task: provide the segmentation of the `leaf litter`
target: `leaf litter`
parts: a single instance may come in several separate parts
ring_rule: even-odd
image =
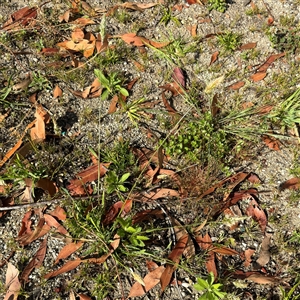
[[[128,33],[112,36],[97,36],[87,31],[86,26],[94,24],[95,17],[99,12],[106,13],[107,11],[94,8],[84,1],[71,1],[71,7],[59,18],[60,22],[73,24],[71,37],[57,44],[72,61],[74,67],[84,66],[84,59],[88,59],[108,49],[108,39],[121,38],[125,43],[138,47],[159,49],[168,46],[170,42],[156,42],[136,33]],[[222,256],[229,255],[236,255],[240,253],[224,245],[216,245],[208,233],[203,235],[199,234],[206,226],[206,221],[196,228],[198,232],[195,236],[190,234],[180,222],[173,218],[172,225],[175,231],[177,242],[168,257],[171,261],[164,266],[154,266],[145,277],[139,279],[130,289],[129,297],[142,296],[160,282],[164,291],[170,283],[182,256],[191,258],[196,254],[192,238],[196,240],[201,249],[209,252],[206,262],[207,271],[212,271],[217,278],[218,273],[216,260],[223,262]],[[224,193],[219,203],[214,207],[213,217],[221,217],[226,210],[247,201],[249,205],[240,211],[254,219],[264,234],[258,258],[255,262],[261,266],[267,265],[270,259],[270,244],[271,238],[266,231],[268,224],[267,215],[258,203],[259,192],[253,188],[242,189],[241,186],[247,179],[251,184],[260,182],[252,173],[239,173],[225,179],[214,185],[200,195],[199,199],[204,199],[214,193]],[[175,171],[162,167],[168,161],[162,152],[150,150],[147,154],[138,154],[140,167],[148,181],[147,187],[157,184],[162,184],[166,178],[171,179],[173,184],[172,188],[161,187],[145,192],[145,191],[130,195],[133,200],[127,199],[124,206],[122,201],[112,204],[105,214],[105,224],[112,224],[119,214],[130,213],[134,201],[138,199],[148,203],[162,199],[180,199],[184,193],[181,183],[182,178]],[[68,236],[68,232],[61,223],[67,218],[67,214],[60,206],[55,212],[31,211],[24,216],[18,240],[21,245],[28,245],[46,234],[52,227],[62,235]],[[92,166],[77,173],[76,179],[71,179],[67,188],[70,194],[74,196],[92,195],[94,191],[91,183],[99,178],[103,178],[109,170],[109,164],[99,163],[94,161]],[[173,82],[161,86],[164,90],[162,94],[163,103],[167,111],[171,114],[179,114],[172,106],[166,96],[166,91],[170,91],[173,97],[183,95],[187,90],[188,86],[183,68],[174,67],[172,76]],[[35,120],[27,126],[25,131],[30,130],[31,139],[42,143],[47,139],[46,128],[50,119],[47,111],[42,106],[36,105]],[[26,7],[11,15],[10,20],[3,25],[4,30],[11,30],[35,26],[38,9]],[[82,262],[101,264],[106,261],[119,246],[120,238],[111,243],[109,252],[100,257],[77,259],[65,263],[62,268],[47,274],[45,278],[50,278],[74,269]],[[260,271],[236,271],[234,276],[249,280],[261,284],[275,284],[277,277]],[[270,56],[249,78],[258,83],[266,77],[268,68],[279,58],[286,54],[280,53]],[[92,84],[82,91],[71,91],[76,96],[85,99],[92,99],[101,95],[101,87],[95,79]],[[116,6],[109,10],[108,15],[113,14],[120,8],[139,12],[155,7],[156,3],[143,4],[127,2]],[[22,273],[21,278],[26,281],[31,271],[42,263],[45,249],[46,237],[39,251]],[[162,211],[158,209],[145,210],[136,214],[135,223],[164,218]],[[67,258],[81,248],[84,242],[71,243],[70,239],[61,254],[56,259],[56,263]],[[46,191],[52,197],[57,193],[57,187],[54,181],[40,178],[36,185]],[[7,152],[1,162],[1,167],[16,153],[23,143],[24,134],[18,141],[12,149]],[[208,95],[220,87],[224,78],[221,76],[209,82],[206,87],[205,91]],[[297,179],[282,183],[280,189],[298,189],[298,184]],[[56,85],[53,91],[53,98],[61,98],[63,90]],[[241,46],[239,50],[250,50],[256,47],[258,43],[249,43]],[[51,53],[57,54],[62,51],[44,47],[41,52],[47,55]],[[245,250],[245,254],[247,266],[251,266],[251,256],[255,252]],[[246,82],[240,81],[228,87],[233,90],[239,90]],[[109,113],[115,113],[119,99],[115,99]],[[21,82],[16,90],[26,89],[29,82]],[[32,221],[33,213],[37,216],[37,224],[33,226]],[[88,17],[77,18],[82,9]],[[211,57],[211,65],[219,58],[216,54]],[[278,150],[275,145],[270,147],[271,142],[265,141],[268,147]],[[190,1],[190,4],[204,4],[199,1]],[[89,297],[83,294],[77,295],[81,298]],[[32,191],[28,188],[29,200]],[[207,221],[212,216],[208,212]],[[197,34],[194,29],[193,37]],[[274,22],[268,21],[269,25]],[[83,56],[82,60],[77,58]]]

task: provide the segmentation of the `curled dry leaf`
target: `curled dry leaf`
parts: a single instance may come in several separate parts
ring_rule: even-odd
[[[208,272],[213,272],[215,278],[217,278],[218,274],[215,261],[215,254],[213,251],[209,251],[212,249],[212,241],[209,235],[207,233],[206,235],[202,237],[201,235],[196,236],[196,241],[200,248],[201,248],[208,251],[208,254],[206,260],[206,267]]]
[[[117,217],[120,213],[123,213],[123,216],[129,212],[131,210],[133,201],[129,199],[128,198],[125,202],[119,201],[112,205],[107,212],[106,212],[103,220],[102,223],[105,226],[111,224]]]
[[[126,3],[119,4],[116,6],[121,7],[128,9],[140,11],[142,11],[144,10],[155,6],[159,4],[157,3],[138,3],[128,2],[124,2]]]
[[[294,178],[292,178],[280,184],[279,189],[281,191],[285,190],[286,189],[298,190],[300,187],[300,178],[296,177]]]
[[[35,186],[40,188],[48,192],[51,197],[53,197],[58,191],[58,187],[57,189],[56,183],[47,178],[41,178],[36,182]]]
[[[119,37],[125,42],[128,44],[133,45],[139,47],[150,45],[156,48],[161,48],[166,46],[171,42],[165,42],[163,43],[152,41],[140,36],[137,36],[136,33],[127,33],[120,36],[117,37]]]
[[[66,220],[66,216],[67,216],[66,212],[62,207],[58,206],[56,206],[55,210],[49,213],[51,215],[59,220],[63,221]]]

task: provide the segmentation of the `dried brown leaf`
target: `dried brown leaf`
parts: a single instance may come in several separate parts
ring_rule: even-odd
[[[116,6],[122,7],[128,9],[140,11],[142,11],[144,10],[155,6],[159,4],[157,3],[138,3],[128,2],[124,2],[126,3],[119,4]]]
[[[55,210],[51,212],[48,213],[53,216],[54,217],[55,217],[59,220],[63,221],[66,220],[66,216],[67,216],[66,212],[62,207],[58,206],[56,206]]]
[[[182,255],[186,246],[188,239],[188,235],[183,235],[177,242],[174,248],[170,254],[169,253],[168,259],[173,260],[171,261],[175,264],[171,264],[167,263],[165,269],[162,274],[160,278],[161,286],[161,290],[164,291],[171,281],[172,275],[173,273],[176,269]]]
[[[266,77],[267,73],[265,72],[260,72],[256,73],[250,76],[250,79],[254,82],[256,82],[262,80]]]
[[[271,255],[269,251],[270,250],[270,246],[272,234],[266,233],[261,245],[260,254],[259,252],[259,257],[256,261],[256,263],[257,263],[262,267],[264,266],[270,261]]]
[[[257,43],[255,42],[251,43],[249,43],[245,44],[240,47],[240,50],[244,50],[253,49],[257,46]]]
[[[77,251],[80,247],[81,248],[84,243],[85,242],[80,241],[77,243],[71,243],[63,247],[59,253],[54,263],[55,264],[57,264],[59,261],[68,257],[73,253]]]
[[[263,136],[262,135],[262,139],[265,144],[272,150],[279,151],[280,149],[280,143],[276,138],[269,136],[265,136],[267,135]]]
[[[165,270],[165,266],[160,266],[150,272],[143,278],[144,286],[140,283],[138,282],[134,283],[130,290],[129,296],[127,297],[135,297],[142,296],[151,289],[159,283],[162,275]]]
[[[265,232],[268,221],[267,222],[267,217],[265,213],[258,205],[258,204],[254,198],[250,195],[248,195],[252,198],[247,209],[246,208],[246,213],[247,215],[252,217],[254,220],[258,222],[262,232]]]
[[[17,268],[9,262],[7,264],[6,280],[5,284],[5,288],[7,291],[5,295],[4,300],[16,300],[18,297],[21,286],[20,282],[18,278],[19,272]]]
[[[186,79],[184,73],[182,69],[178,67],[175,67],[173,71],[172,77],[176,83],[177,82],[181,87],[185,88],[186,86]]]
[[[67,230],[52,216],[48,214],[44,214],[44,218],[46,223],[47,224],[51,227],[57,228],[56,229],[56,231],[61,234],[65,236],[67,236],[69,235]]]
[[[55,99],[61,97],[63,93],[59,86],[57,85],[56,85],[53,91],[53,98]]]
[[[245,82],[243,81],[239,81],[235,83],[229,86],[228,85],[228,89],[234,90],[238,90],[239,89],[245,85]]]
[[[298,190],[300,187],[300,178],[296,177],[294,178],[292,178],[280,184],[279,189],[281,191],[285,190],[286,189]]]
[[[245,267],[249,267],[252,261],[251,257],[255,252],[256,251],[252,249],[248,249],[244,251],[245,260],[244,265]]]
[[[51,197],[55,195],[58,191],[58,189],[55,182],[50,180],[51,179],[45,178],[41,178],[36,182],[35,186],[40,188],[48,192]]]
[[[213,64],[218,58],[219,54],[219,51],[217,51],[212,54],[209,66]]]
[[[42,265],[46,254],[47,246],[47,238],[44,238],[44,239],[40,245],[39,249],[38,250],[29,263],[24,269],[20,277],[21,282],[22,281],[27,282],[29,281],[28,278],[31,272],[36,268],[40,268]]]
[[[111,224],[116,218],[120,213],[122,210],[123,215],[128,213],[131,210],[133,201],[129,199],[128,198],[125,202],[119,201],[112,205],[107,212],[106,212],[103,220],[102,223],[105,226]]]
[[[269,56],[265,63],[260,66],[257,70],[259,72],[263,72],[263,73],[267,71],[267,70],[274,61],[281,57],[285,56],[285,53],[281,53],[279,54],[274,54]]]
[[[69,261],[60,268],[58,270],[50,272],[45,275],[44,276],[45,279],[49,279],[58,275],[65,273],[74,269],[80,265],[82,261],[83,260],[77,259],[75,260]]]

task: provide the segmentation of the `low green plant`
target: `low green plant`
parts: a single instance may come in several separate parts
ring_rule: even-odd
[[[225,132],[221,128],[217,128],[213,117],[210,112],[206,112],[199,120],[193,120],[187,123],[183,123],[177,133],[169,137],[165,145],[166,152],[171,155],[180,156],[184,155],[193,160],[199,160],[206,163],[209,158],[214,157],[214,159],[222,159],[228,149],[228,141]]]
[[[162,23],[166,25],[171,21],[174,22],[175,25],[180,26],[181,24],[179,20],[175,17],[172,15],[172,11],[170,7],[166,8],[163,8],[163,15],[161,19],[160,18],[160,23]]]
[[[97,69],[94,70],[95,75],[99,80],[101,84],[102,88],[102,91],[101,98],[105,100],[106,99],[111,95],[115,94],[119,92],[120,93],[124,96],[129,96],[129,95],[128,91],[124,88],[122,87],[123,81],[118,77],[118,73],[114,72],[110,73],[109,75],[105,76],[101,70]]]
[[[300,124],[300,88],[298,88],[292,95],[282,102],[280,103],[273,109],[270,112],[266,117],[268,119],[273,123],[281,126],[282,130],[286,129],[287,128],[295,128],[296,124]]]
[[[130,120],[130,121],[136,125],[140,120],[143,114],[144,116],[144,111],[145,109],[141,106],[145,100],[146,99],[142,98],[131,102],[123,101],[121,99],[121,112],[125,112]]]
[[[7,83],[7,84],[4,88],[0,90],[0,104],[3,104],[7,106],[12,106],[12,103],[11,102],[6,100],[8,96],[12,90],[11,83],[12,77],[11,75]]]
[[[218,283],[214,284],[215,278],[214,279],[214,275],[211,271],[208,275],[207,279],[197,278],[197,282],[198,283],[194,284],[194,288],[198,291],[203,292],[202,296],[197,300],[216,300],[225,298],[225,297],[227,293],[221,291],[222,284]]]
[[[237,49],[240,45],[241,41],[241,37],[239,34],[231,32],[228,31],[228,32],[223,33],[218,35],[217,37],[217,41],[220,46],[227,52],[232,52]]]
[[[209,11],[214,10],[216,10],[222,13],[226,12],[227,6],[226,0],[208,0],[208,7]]]
[[[281,52],[285,52],[283,51],[295,53],[296,50],[300,48],[300,43],[299,28],[296,28],[292,27],[292,29],[279,29],[275,31],[270,31],[273,29],[268,29],[267,35],[272,44],[273,48]]]
[[[45,77],[38,71],[39,72],[33,72],[32,75],[32,80],[30,84],[29,83],[29,88],[32,88],[39,91],[47,89],[51,89],[51,85],[48,79]]]
[[[132,246],[137,247],[145,247],[145,245],[144,241],[150,240],[149,239],[149,238],[141,233],[142,229],[142,227],[135,225],[132,224],[132,219],[130,218],[123,219],[125,218],[118,217],[115,221],[121,225],[119,226],[121,226],[117,232],[117,233],[120,237],[126,241],[128,241]]]
[[[130,176],[130,173],[126,173],[124,174],[119,178],[117,174],[113,171],[109,171],[106,176],[105,183],[106,181],[106,192],[109,194],[113,194],[111,193],[115,192],[120,195],[121,192],[127,192],[128,190],[128,189],[125,185],[127,180]]]

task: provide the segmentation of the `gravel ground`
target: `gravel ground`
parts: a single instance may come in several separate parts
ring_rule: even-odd
[[[47,70],[48,58],[39,53],[37,44],[41,35],[45,47],[54,47],[56,43],[66,40],[71,31],[58,22],[58,17],[68,9],[68,1],[50,1],[42,5],[39,1],[0,1],[0,23],[3,24],[12,13],[25,6],[39,6],[37,32],[31,31],[27,34],[8,32],[6,39],[0,38],[0,67],[3,80],[1,89],[12,74],[14,84],[22,82],[28,73],[39,70],[47,76],[51,86],[38,92],[38,102],[48,109],[64,135],[63,142],[53,142],[52,152],[40,150],[43,161],[51,163],[57,157],[70,157],[70,161],[65,162],[61,174],[54,179],[60,187],[90,164],[88,146],[96,149],[99,141],[108,145],[119,139],[127,140],[136,147],[155,147],[155,142],[147,136],[147,129],[159,133],[162,137],[168,132],[161,122],[165,111],[161,98],[160,86],[170,82],[174,65],[181,65],[187,74],[189,83],[196,83],[201,96],[206,85],[214,79],[224,75],[226,79],[216,88],[225,107],[231,107],[235,101],[256,104],[269,98],[281,100],[298,88],[300,47],[277,60],[268,68],[266,79],[255,82],[250,80],[251,70],[263,64],[269,56],[283,51],[274,48],[267,33],[280,31],[287,28],[299,28],[295,35],[299,36],[300,2],[295,0],[281,1],[270,0],[260,1],[230,1],[225,14],[214,10],[209,12],[207,5],[180,3],[173,1],[160,1],[160,5],[141,11],[126,10],[129,20],[122,23],[116,16],[107,17],[107,32],[114,37],[140,28],[139,35],[158,41],[181,38],[191,45],[196,44],[196,49],[185,55],[172,56],[174,64],[169,63],[166,59],[158,59],[156,53],[148,49],[145,60],[141,61],[138,48],[122,43],[116,38],[110,40],[110,45],[118,45],[124,56],[113,68],[123,73],[128,81],[139,78],[132,91],[131,100],[143,98],[151,103],[158,102],[152,109],[157,117],[143,120],[142,125],[136,126],[123,114],[106,114],[111,102],[77,97],[71,91],[82,90],[91,84],[94,78],[93,72],[79,72],[70,80],[58,78],[56,70]],[[251,281],[237,280],[226,282],[226,289],[229,294],[228,299],[283,299],[279,286],[289,289],[294,285],[296,276],[299,271],[299,255],[295,245],[288,243],[289,237],[300,228],[299,198],[295,192],[279,191],[279,185],[293,176],[290,171],[299,163],[298,144],[282,142],[279,152],[269,148],[263,143],[259,143],[254,139],[244,157],[231,160],[230,169],[256,173],[262,182],[258,187],[260,205],[266,213],[269,221],[266,231],[271,237],[268,261],[263,267],[267,274],[280,278],[279,284],[261,284]],[[51,270],[55,259],[66,242],[49,233],[47,241],[47,253],[42,267],[33,271],[29,277],[29,282],[22,286],[22,295],[17,299],[70,299],[70,290],[91,296],[94,289],[93,282],[88,280],[80,284],[73,279],[81,271],[75,270],[46,281],[41,277]],[[1,293],[5,295],[5,279],[8,261],[22,271],[39,248],[41,239],[22,247],[16,241],[26,209],[10,211],[0,219],[0,259],[3,263],[0,269]],[[34,117],[35,108],[28,103],[28,96],[35,91],[30,87],[28,93],[16,89],[8,99],[26,105],[9,108],[0,102],[0,116],[7,113],[7,117],[0,123],[0,159],[16,143]],[[215,242],[220,242],[222,233],[239,241],[236,250],[244,251],[250,248],[256,251],[253,257],[253,265],[261,253],[263,235],[258,229],[252,236],[242,237],[242,231],[230,231],[225,225],[209,231]],[[178,288],[172,284],[161,296],[158,287],[140,299],[197,299],[198,295],[190,284],[196,279],[181,270],[176,274],[182,283]],[[257,43],[255,50],[224,52],[216,41],[215,34],[230,31],[240,35],[242,44]],[[193,204],[182,209],[180,202],[170,203],[166,199],[165,204],[174,212],[175,207],[181,207],[183,213],[179,217],[183,222],[196,217],[199,212],[193,210]],[[105,0],[100,2],[89,0],[90,7],[107,10],[118,2]],[[172,20],[166,25],[160,21],[167,7],[174,8],[171,12],[179,21],[179,25]],[[183,114],[187,114],[191,107],[177,97],[172,105]],[[134,281],[128,274],[120,274],[126,296]],[[63,91],[63,98],[54,99],[51,91],[57,83]],[[121,289],[115,288],[105,299],[122,299]],[[237,91],[227,89],[231,84],[245,80],[245,85]],[[88,31],[95,32],[100,24],[102,14],[93,18],[97,24],[88,27]],[[192,37],[188,26],[197,25],[197,37]],[[51,28],[46,21],[49,15],[57,17]],[[220,50],[218,60],[210,65],[212,54]],[[100,272],[100,268],[90,267],[90,277]],[[134,63],[135,58],[144,66],[143,72],[139,70]],[[241,262],[228,259],[227,263],[237,267]],[[279,76],[286,79],[287,83],[280,85]],[[47,207],[47,213],[55,208],[54,204]],[[246,220],[242,227],[251,226],[250,221]],[[225,270],[221,268],[220,274],[225,276]],[[12,250],[16,251],[8,260]],[[252,14],[250,9],[258,11]],[[142,272],[148,272],[141,266]],[[299,288],[294,295],[300,293]],[[0,33],[5,34],[5,28]]]

